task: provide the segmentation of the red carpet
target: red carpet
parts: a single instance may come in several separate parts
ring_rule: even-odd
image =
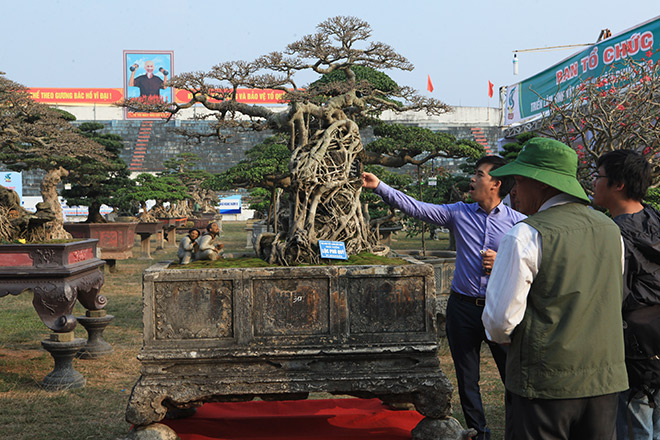
[[[160,421],[175,430],[182,440],[242,439],[247,440],[309,439],[319,440],[330,439],[369,439],[392,440],[410,439],[412,430],[423,417],[417,411],[401,411],[391,410],[377,399],[351,399],[340,399],[285,401],[276,402],[256,401],[234,403],[208,403],[200,407],[195,415],[186,419]]]

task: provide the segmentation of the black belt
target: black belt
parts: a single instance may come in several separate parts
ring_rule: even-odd
[[[454,296],[463,301],[468,302],[475,305],[480,307],[484,307],[486,302],[486,301],[485,297],[474,297],[461,294],[452,290],[451,293]]]

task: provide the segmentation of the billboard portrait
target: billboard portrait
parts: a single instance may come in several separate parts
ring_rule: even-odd
[[[173,74],[173,51],[133,51],[125,50],[123,54],[124,80],[124,98],[129,99],[138,99],[148,101],[158,100],[165,103],[175,101],[173,88],[168,86],[168,81]],[[131,111],[125,108],[125,117],[136,119],[149,119],[165,117],[169,114]]]

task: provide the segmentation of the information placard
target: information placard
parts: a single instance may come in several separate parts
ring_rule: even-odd
[[[321,255],[321,258],[335,259],[339,259],[346,260],[348,259],[344,242],[334,241],[319,240],[318,242]]]

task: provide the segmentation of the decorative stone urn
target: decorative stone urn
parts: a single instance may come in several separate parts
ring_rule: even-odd
[[[134,386],[126,411],[126,420],[139,428],[162,420],[169,410],[182,410],[213,401],[241,401],[256,398],[285,400],[306,398],[309,392],[326,392],[366,398],[377,397],[388,403],[412,403],[425,417],[413,432],[413,439],[454,439],[457,422],[450,418],[451,384],[439,367],[434,273],[432,267],[410,259],[410,263],[394,266],[335,266],[216,269],[178,269],[165,262],[150,267],[143,275],[144,344],[139,356],[142,366],[140,378]]]
[[[51,353],[55,361],[55,369],[44,378],[42,386],[52,390],[82,387],[86,382],[81,374],[73,369],[72,360],[81,350],[95,349],[87,346],[88,341],[82,338],[75,338],[73,332],[78,320],[72,314],[73,308],[77,299],[91,314],[105,314],[104,308],[107,302],[106,298],[99,294],[105,278],[100,268],[105,263],[96,257],[97,239],[88,239],[79,241],[66,243],[26,244],[8,244],[0,245],[0,298],[9,295],[18,295],[25,292],[33,292],[33,305],[42,322],[53,331],[49,339],[42,341],[42,346]]]

